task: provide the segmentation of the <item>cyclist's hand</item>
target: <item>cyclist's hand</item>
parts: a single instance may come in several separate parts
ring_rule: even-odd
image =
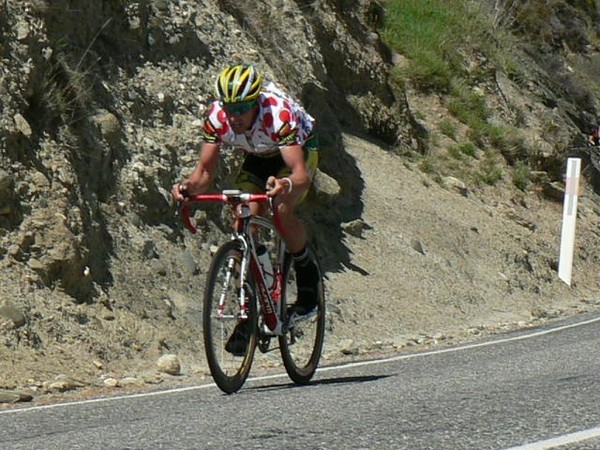
[[[188,187],[189,181],[185,180],[180,183],[174,184],[171,191],[173,199],[177,202],[181,202],[190,196],[188,192]]]
[[[267,181],[266,188],[266,194],[271,197],[274,197],[278,195],[288,193],[291,185],[289,178],[281,178],[279,179],[273,176],[270,176]]]

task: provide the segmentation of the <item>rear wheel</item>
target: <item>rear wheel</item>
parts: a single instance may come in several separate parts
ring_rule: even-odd
[[[228,394],[238,391],[244,383],[250,371],[256,346],[257,314],[256,301],[249,282],[245,290],[247,295],[247,318],[243,319],[240,316],[239,293],[240,273],[242,254],[240,243],[236,241],[229,241],[218,249],[213,258],[209,271],[204,295],[203,316],[203,334],[207,361],[214,381],[221,390]]]
[[[325,300],[322,273],[315,252],[310,250],[311,258],[319,270],[318,295],[317,307],[314,313],[309,314],[305,317],[295,321],[279,339],[281,354],[285,368],[290,378],[296,383],[305,384],[309,382],[317,369],[321,354],[325,332]],[[282,307],[286,307],[295,302],[297,295],[296,275],[291,255],[287,254],[284,266],[283,278]]]

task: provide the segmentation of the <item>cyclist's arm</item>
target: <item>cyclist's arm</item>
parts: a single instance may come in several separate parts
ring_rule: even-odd
[[[298,195],[308,189],[310,184],[310,180],[306,166],[303,149],[300,144],[294,144],[281,148],[281,154],[284,161],[291,171],[289,176],[281,178],[270,177],[268,184],[274,186],[267,194],[273,196],[283,193],[290,193],[291,186],[291,193]]]
[[[184,200],[184,196],[182,190],[188,195],[200,194],[206,191],[211,185],[215,176],[220,153],[220,143],[204,143],[201,150],[199,160],[197,165],[190,177],[180,183],[174,185],[172,191],[173,196],[176,201],[180,201]]]

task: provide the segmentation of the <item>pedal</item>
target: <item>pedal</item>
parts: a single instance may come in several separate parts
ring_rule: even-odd
[[[288,321],[288,329],[290,329],[303,322],[312,318],[316,316],[318,312],[316,307],[314,310],[304,315],[299,315],[295,313],[293,313]]]

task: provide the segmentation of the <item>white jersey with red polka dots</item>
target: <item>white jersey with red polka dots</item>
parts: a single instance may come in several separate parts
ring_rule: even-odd
[[[211,103],[206,114],[203,131],[204,142],[229,144],[250,153],[271,153],[285,146],[296,144],[303,145],[313,132],[314,118],[309,115],[299,103],[271,82],[265,85],[258,98],[259,109],[257,118],[254,122],[250,130],[243,134],[235,134],[230,125],[225,111],[220,101],[215,101]]]

